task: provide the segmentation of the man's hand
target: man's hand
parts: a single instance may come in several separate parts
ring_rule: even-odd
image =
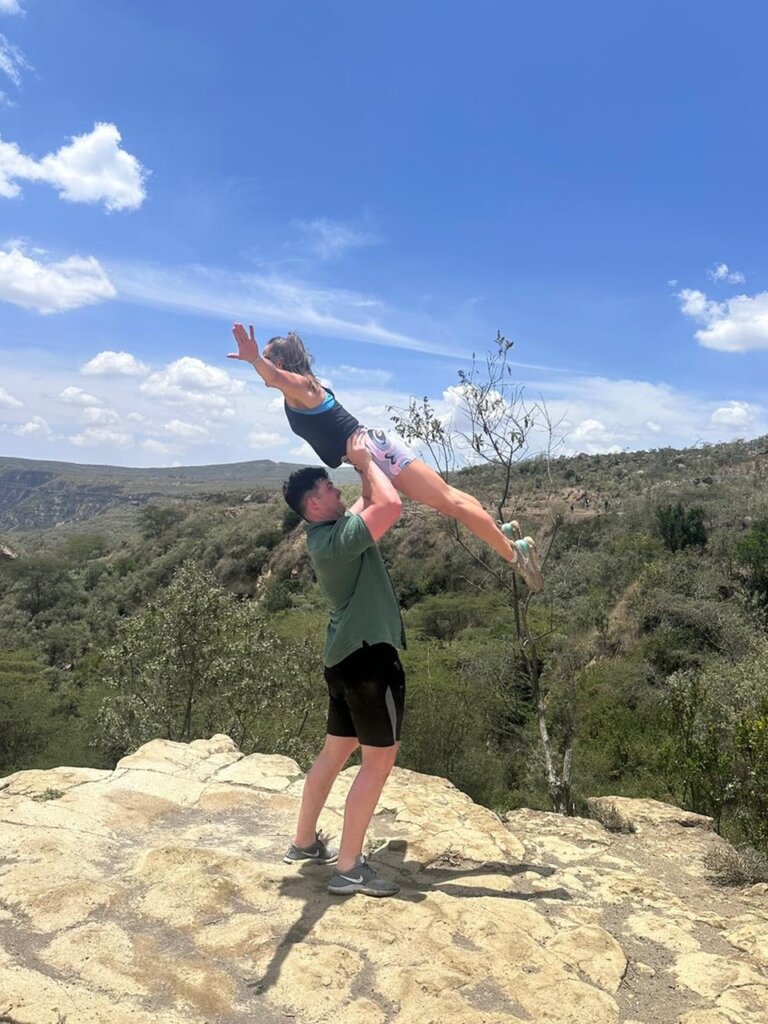
[[[253,326],[249,326],[249,332],[247,332],[242,324],[237,323],[232,327],[232,332],[238,347],[238,353],[227,353],[227,358],[240,360],[252,363],[259,359],[260,355],[258,345],[256,341]]]
[[[347,439],[346,453],[346,457],[349,463],[360,473],[371,462],[372,456],[365,443],[365,431],[359,430]]]

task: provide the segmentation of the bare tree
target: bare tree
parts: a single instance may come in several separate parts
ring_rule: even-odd
[[[542,399],[529,403],[521,386],[515,383],[508,359],[513,343],[498,332],[493,348],[481,362],[473,355],[470,371],[459,371],[459,385],[452,390],[457,405],[450,419],[441,419],[425,396],[423,400],[412,399],[407,410],[390,409],[396,430],[407,442],[424,445],[442,476],[465,466],[484,462],[498,469],[494,479],[493,509],[499,521],[506,521],[516,464],[530,456],[535,443],[543,471],[551,482],[550,462],[554,448],[560,443],[556,436],[558,424],[553,423]],[[456,520],[447,521],[457,541],[484,571],[486,581],[494,580],[509,604],[515,626],[515,639],[521,655],[523,669],[535,708],[548,790],[554,810],[567,815],[571,808],[571,784],[573,729],[567,721],[557,750],[548,725],[548,698],[545,667],[540,656],[540,645],[546,633],[536,635],[530,627],[528,612],[532,595],[505,562],[487,557],[487,548],[480,549],[467,539]],[[549,507],[546,547],[540,554],[540,562],[544,564],[562,518]],[[513,519],[513,531],[520,537],[520,529]]]

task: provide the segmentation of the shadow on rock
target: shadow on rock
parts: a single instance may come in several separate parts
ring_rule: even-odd
[[[416,903],[424,902],[428,893],[437,892],[460,898],[490,897],[526,901],[549,899],[570,900],[570,894],[561,887],[545,890],[528,891],[495,889],[470,883],[452,884],[458,878],[463,880],[490,875],[516,876],[531,873],[544,877],[554,875],[555,868],[525,863],[507,863],[499,861],[473,862],[451,852],[426,865],[416,860],[406,861],[408,843],[403,840],[391,840],[370,858],[386,877],[397,881],[402,887],[398,894],[387,899]],[[332,869],[324,872],[317,864],[303,864],[297,872],[281,881],[278,891],[280,896],[295,900],[303,900],[304,904],[299,917],[282,938],[264,975],[247,983],[247,987],[257,994],[264,993],[277,982],[282,967],[293,945],[300,943],[309,936],[328,908],[352,897],[329,894],[326,888]],[[370,899],[375,897],[356,895],[356,899]]]

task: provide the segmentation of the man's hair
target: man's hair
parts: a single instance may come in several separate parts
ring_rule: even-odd
[[[327,472],[324,467],[306,467],[292,473],[283,484],[283,495],[288,505],[302,518],[306,518],[305,513],[306,499],[321,479],[329,479]]]

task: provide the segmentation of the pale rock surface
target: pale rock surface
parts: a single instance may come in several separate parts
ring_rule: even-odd
[[[395,768],[371,827],[372,858],[382,873],[403,885],[398,898],[332,897],[325,888],[331,867],[282,864],[294,823],[304,778],[294,761],[280,756],[242,755],[225,735],[187,745],[155,740],[121,761],[112,773],[76,768],[21,772],[0,781],[0,1022],[10,1024],[421,1024],[765,1024],[768,1020],[768,898],[762,888],[729,892],[710,885],[702,860],[718,840],[708,820],[653,801],[613,800],[637,832],[612,834],[595,821],[522,810],[500,819],[442,780]],[[321,824],[338,834],[343,805],[356,768],[340,776]]]

